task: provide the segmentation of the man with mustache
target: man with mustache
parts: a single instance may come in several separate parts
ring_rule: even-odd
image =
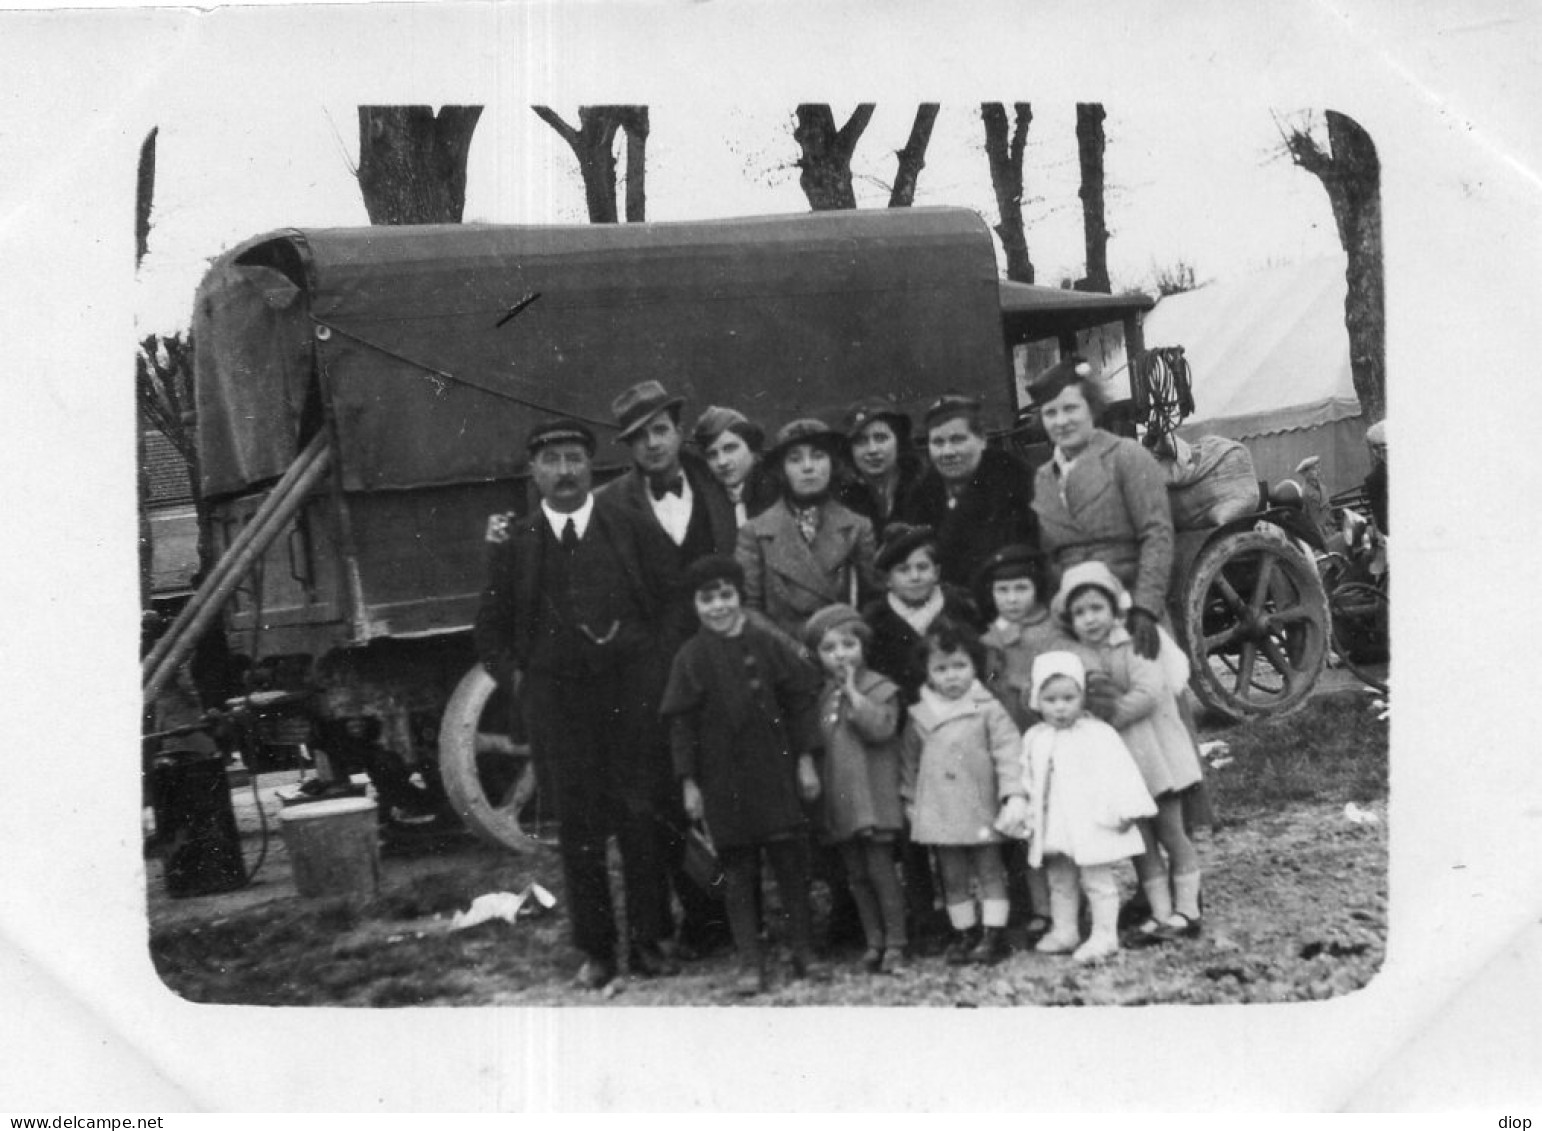
[[[535,427],[527,440],[530,474],[541,503],[525,516],[496,516],[489,525],[490,575],[473,631],[478,656],[489,672],[507,686],[519,672],[526,724],[536,756],[549,765],[557,796],[559,843],[574,944],[586,957],[576,979],[585,988],[599,989],[616,977],[618,932],[608,882],[607,843],[614,834],[621,856],[629,933],[629,968],[634,977],[675,974],[679,965],[659,947],[669,930],[663,918],[665,873],[656,828],[656,769],[650,737],[657,731],[658,673],[669,662],[659,642],[679,638],[677,591],[682,583],[673,546],[659,528],[626,508],[598,503],[590,488],[595,435],[578,420],[553,420]]]

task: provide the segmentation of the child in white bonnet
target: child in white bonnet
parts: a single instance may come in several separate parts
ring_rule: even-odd
[[[1035,947],[1039,952],[1057,954],[1073,951],[1078,962],[1099,961],[1118,951],[1117,923],[1119,894],[1114,865],[1142,853],[1144,844],[1135,821],[1153,816],[1157,810],[1127,747],[1112,727],[1084,711],[1086,675],[1082,661],[1072,652],[1054,651],[1037,656],[1032,667],[1030,705],[1043,718],[1022,737],[1022,761],[1027,804],[1010,803],[1002,815],[1004,830],[1029,836],[1029,864],[1044,867],[1049,882],[1052,929]],[[1086,894],[1091,914],[1091,934],[1084,943],[1079,936],[1080,893]]]

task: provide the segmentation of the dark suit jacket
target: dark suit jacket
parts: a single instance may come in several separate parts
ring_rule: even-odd
[[[689,450],[683,450],[680,454],[682,469],[690,484],[693,495],[693,505],[706,507],[715,553],[732,554],[735,546],[736,524],[734,509],[725,491],[700,456]],[[596,497],[612,502],[640,514],[662,531],[652,507],[645,476],[635,467],[618,478],[606,484],[596,492]]]
[[[527,516],[508,516],[489,525],[489,577],[472,633],[479,661],[498,679],[506,679],[529,660],[540,597],[539,576],[542,528],[548,521],[538,505]],[[637,606],[644,610],[650,631],[656,639],[680,639],[689,629],[678,623],[682,580],[673,544],[654,521],[644,521],[635,512],[597,498],[585,539],[600,537],[611,547],[628,579]]]

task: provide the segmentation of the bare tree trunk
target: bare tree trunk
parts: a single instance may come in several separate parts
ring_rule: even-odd
[[[460,223],[464,212],[467,160],[472,136],[482,111],[482,106],[443,106],[436,115],[430,106],[359,106],[360,154],[357,176],[370,222],[377,225]]]
[[[793,134],[803,154],[797,163],[800,169],[800,185],[813,211],[851,209],[856,207],[850,164],[852,155],[875,110],[875,104],[864,103],[858,105],[844,126],[836,128],[829,104],[800,104],[796,110],[797,124]]]
[[[1383,420],[1386,408],[1384,275],[1379,188],[1380,162],[1372,139],[1352,118],[1331,109],[1325,113],[1330,149],[1325,153],[1305,128],[1292,129],[1284,140],[1294,163],[1316,176],[1326,189],[1347,259],[1345,319],[1350,342],[1351,376],[1367,422]]]
[[[598,105],[579,107],[580,128],[575,129],[548,106],[533,106],[533,111],[566,141],[577,158],[584,185],[588,213],[592,223],[618,223],[615,145],[616,132],[625,129],[628,141],[628,170],[626,204],[628,220],[643,218],[645,203],[643,158],[649,125],[647,107],[634,105]]]
[[[1103,125],[1106,115],[1101,103],[1076,103],[1076,128],[1081,176],[1079,195],[1082,204],[1086,255],[1086,276],[1075,283],[1076,290],[1111,293],[1107,262],[1108,233],[1105,216],[1104,170],[1105,138]]]
[[[1012,280],[1032,284],[1035,277],[1034,267],[1029,255],[1022,213],[1023,193],[1023,161],[1027,135],[1032,121],[1031,103],[1015,103],[1013,123],[1009,142],[1006,111],[1003,103],[982,103],[981,112],[985,134],[985,147],[1000,219],[995,229],[1003,244],[1007,261],[1007,277]]]
[[[627,161],[626,165],[625,208],[626,219],[628,223],[643,222],[646,218],[646,145],[650,127],[648,106],[634,106],[623,127],[625,133]]]
[[[158,126],[148,132],[141,146],[137,174],[136,211],[136,270],[147,253],[154,194]]]
[[[897,171],[889,202],[889,207],[910,207],[913,202],[919,176],[925,164],[925,156],[931,135],[940,107],[938,103],[925,103],[918,106],[909,137],[904,148],[897,152]]]

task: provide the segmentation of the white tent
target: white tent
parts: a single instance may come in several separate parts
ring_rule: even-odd
[[[1331,493],[1359,485],[1370,467],[1363,439],[1365,425],[1351,379],[1348,336],[1344,320],[1345,260],[1338,256],[1275,268],[1251,276],[1163,298],[1143,321],[1146,347],[1183,346],[1191,371],[1196,411],[1179,433],[1187,438],[1214,433],[1243,441],[1251,452],[1260,478],[1274,482],[1294,475],[1297,464],[1309,455],[1320,455],[1323,482]]]

